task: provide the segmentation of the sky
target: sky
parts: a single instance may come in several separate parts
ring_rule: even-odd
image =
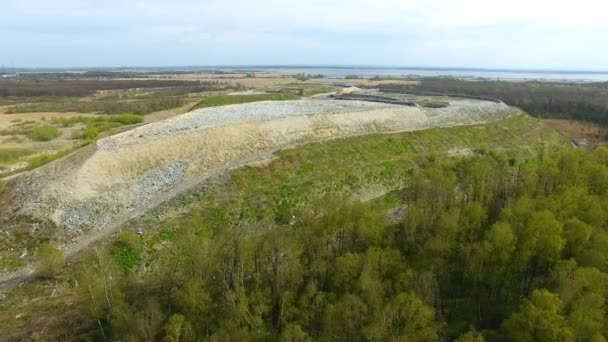
[[[344,65],[461,67],[560,70],[608,70],[608,0],[512,0],[506,1],[478,0],[173,0],[0,0],[0,63],[20,67],[110,67],[133,66],[254,65]]]

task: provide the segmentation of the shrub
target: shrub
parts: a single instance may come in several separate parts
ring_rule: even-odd
[[[36,265],[36,269],[41,277],[46,278],[52,278],[59,274],[65,263],[65,258],[63,254],[60,250],[49,243],[42,243],[38,248]]]
[[[108,121],[114,122],[118,122],[124,125],[128,125],[133,124],[142,123],[144,120],[143,116],[131,113],[124,113],[116,116],[102,117]]]
[[[81,133],[78,131],[72,131],[72,138],[76,139],[80,137],[84,138],[88,140],[93,140],[98,137],[99,134],[112,128],[120,127],[120,126],[140,123],[144,121],[144,116],[130,113],[124,113],[119,115],[112,115],[93,117],[78,116],[65,118],[55,118],[54,122],[66,127],[70,127],[76,124],[85,124],[85,130]]]
[[[101,133],[110,129],[122,126],[122,124],[115,122],[92,122],[94,123],[88,124],[84,132],[83,137],[88,140],[94,140]]]
[[[351,75],[347,75],[346,74],[345,79],[362,79],[362,77],[358,75],[353,74]]]
[[[112,254],[117,264],[121,267],[123,271],[128,272],[132,270],[140,261],[141,247],[141,242],[138,236],[130,232],[122,232],[112,249]]]
[[[307,75],[303,73],[300,73],[295,75],[295,79],[301,81],[306,81],[310,79],[310,75]]]
[[[55,139],[61,135],[61,131],[57,128],[53,126],[45,124],[46,125],[38,125],[33,127],[30,135],[33,140],[38,141],[49,141]]]

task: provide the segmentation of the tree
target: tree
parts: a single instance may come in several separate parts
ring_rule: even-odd
[[[334,340],[347,341],[358,341],[363,340],[362,328],[366,323],[368,319],[368,309],[365,303],[355,295],[351,294],[345,294],[335,305],[329,305],[325,311],[324,324],[324,335]]]
[[[94,320],[103,340],[107,340],[109,327],[105,324],[110,318],[114,309],[122,305],[124,293],[122,291],[120,281],[121,277],[119,268],[105,251],[99,248],[95,248],[78,266],[76,274],[76,295],[81,309],[84,314]]]
[[[453,341],[456,342],[483,342],[485,341],[484,336],[476,332],[469,332],[459,336],[458,338]]]
[[[187,321],[183,315],[179,314],[173,314],[168,320],[164,327],[165,335],[164,340],[167,342],[194,341],[194,335],[193,330],[191,324]]]
[[[208,334],[213,324],[214,310],[217,304],[212,298],[212,295],[203,280],[198,277],[194,277],[187,280],[183,287],[178,290],[176,296],[175,301],[178,307],[185,316],[194,323],[199,334],[204,335]]]
[[[585,267],[577,267],[576,262],[570,260],[562,263],[555,267],[554,276],[557,280],[558,284],[558,292],[564,305],[567,318],[577,340],[584,341],[590,340],[595,335],[600,335],[604,332],[605,320],[605,308],[606,295],[608,288],[608,274],[601,272],[595,268]]]
[[[286,325],[282,332],[280,336],[280,342],[307,342],[312,341],[311,337],[305,332],[303,330],[301,326],[297,324],[286,324]]]
[[[524,301],[519,310],[513,314],[503,323],[502,328],[505,334],[513,341],[574,341],[574,336],[572,331],[563,315],[562,303],[558,296],[544,289],[533,291],[529,300]]]
[[[377,314],[373,322],[366,329],[366,334],[369,339],[374,340],[385,340],[389,338],[395,338],[405,341],[439,341],[439,326],[435,323],[434,318],[435,314],[433,310],[424,304],[421,300],[411,293],[401,293],[385,306],[383,310]]]
[[[588,244],[593,232],[592,227],[587,224],[576,218],[571,218],[566,221],[564,225],[564,235],[566,242],[565,251],[567,256],[572,256],[578,259],[577,256],[579,256],[584,249],[588,248]]]

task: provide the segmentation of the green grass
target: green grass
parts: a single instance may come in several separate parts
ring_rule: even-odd
[[[25,170],[29,171],[30,170],[37,168],[53,161],[67,155],[72,152],[81,147],[81,146],[77,146],[73,148],[69,149],[62,150],[51,153],[38,155],[28,159],[28,165]]]
[[[144,116],[130,113],[124,113],[119,115],[111,115],[92,117],[77,116],[65,118],[54,118],[53,121],[65,127],[71,127],[77,124],[84,124],[85,128],[82,137],[87,140],[93,140],[97,138],[99,134],[110,129],[127,125],[142,123],[144,120]]]
[[[117,115],[109,115],[92,117],[78,116],[63,118],[53,118],[53,122],[60,124],[64,126],[69,127],[80,123],[87,124],[93,122],[112,122],[119,123],[123,125],[135,124],[143,122],[144,118],[142,115],[140,115],[129,113],[125,113]]]
[[[280,94],[266,94],[244,95],[225,95],[211,96],[204,99],[191,108],[191,110],[202,108],[246,103],[264,101],[273,101],[294,100],[299,98],[296,94],[283,93]]]
[[[30,135],[31,138],[36,141],[49,141],[55,139],[61,135],[61,131],[56,127],[46,124],[42,125],[37,125],[32,128]]]
[[[20,148],[0,148],[0,163],[8,163],[16,161],[20,158],[26,156],[33,154],[35,152],[32,150]]]
[[[127,244],[123,243],[119,241],[113,246],[111,251],[113,257],[119,266],[126,272],[130,271],[139,263],[140,257],[140,252],[131,246]]]
[[[234,170],[220,185],[207,187],[204,192],[185,195],[171,205],[183,209],[189,213],[178,219],[174,226],[182,225],[186,221],[197,217],[212,230],[221,230],[237,222],[241,224],[265,222],[272,224],[285,224],[302,208],[314,203],[327,194],[345,193],[351,195],[366,197],[373,189],[380,188],[389,191],[403,187],[410,177],[409,171],[429,166],[439,158],[448,158],[448,150],[468,148],[479,154],[492,154],[504,160],[514,159],[520,162],[536,157],[542,151],[570,147],[567,139],[543,126],[538,120],[520,116],[487,125],[450,127],[394,134],[378,134],[334,140],[322,143],[315,143],[278,152],[278,157],[265,167],[249,166]],[[165,222],[157,229],[169,229],[174,225]],[[154,227],[158,224],[155,218],[150,224]]]

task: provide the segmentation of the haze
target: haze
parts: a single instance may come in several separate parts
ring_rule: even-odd
[[[284,64],[422,66],[584,70],[608,70],[606,36],[608,36],[607,3],[600,1],[496,1],[467,0],[458,2],[443,0],[410,1],[396,0],[331,0],[199,1],[187,0],[165,1],[93,1],[89,0],[29,1],[4,0],[0,9],[0,63],[22,67],[149,66],[206,65],[261,65]]]

